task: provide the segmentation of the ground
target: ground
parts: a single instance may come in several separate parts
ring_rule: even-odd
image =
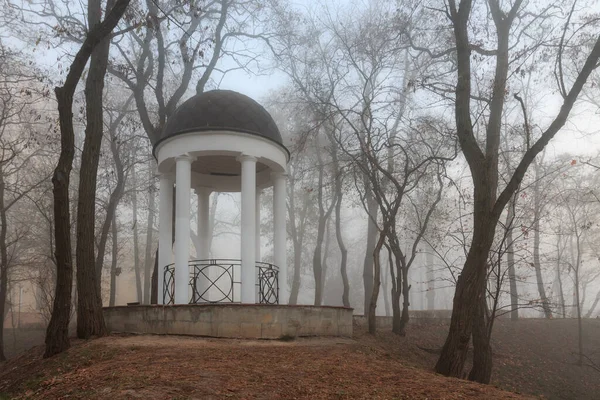
[[[374,337],[365,333],[364,327],[356,326],[353,339],[299,339],[292,341],[254,341],[152,336],[114,336],[88,341],[75,341],[70,351],[47,360],[41,360],[42,347],[34,348],[13,358],[0,367],[0,391],[7,398],[55,399],[60,398],[97,399],[226,399],[319,399],[323,398],[406,399],[523,399],[530,395],[552,399],[597,399],[600,392],[600,373],[590,368],[575,366],[576,323],[572,320],[547,320],[499,321],[494,333],[494,351],[495,359],[493,385],[485,386],[433,374],[432,369],[447,328],[447,322],[414,320],[406,337],[399,337],[383,329]],[[600,351],[600,320],[588,320],[584,326],[586,349]],[[525,395],[502,391],[495,386],[521,393]]]

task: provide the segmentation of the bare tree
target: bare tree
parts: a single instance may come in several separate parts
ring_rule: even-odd
[[[596,68],[600,57],[600,38],[595,39],[589,54],[573,83],[571,89],[567,91],[562,70],[557,73],[563,103],[561,109],[552,122],[537,138],[528,138],[525,152],[503,190],[498,187],[498,165],[503,112],[505,106],[510,64],[520,57],[521,51],[532,52],[539,47],[539,43],[520,43],[521,35],[512,31],[515,27],[515,21],[519,20],[519,29],[529,29],[530,25],[523,22],[529,18],[536,22],[538,13],[529,14],[523,9],[521,0],[516,0],[506,12],[498,0],[489,0],[486,5],[476,8],[471,0],[449,0],[446,15],[452,25],[455,47],[447,51],[446,55],[453,54],[452,63],[456,66],[455,107],[456,130],[461,148],[470,169],[473,181],[474,210],[472,239],[467,258],[457,283],[450,329],[436,368],[437,373],[461,378],[466,356],[467,349],[475,322],[483,316],[480,310],[485,289],[488,254],[494,240],[496,225],[506,205],[519,186],[530,164],[562,127],[591,72]],[[473,52],[482,57],[492,57],[495,64],[491,92],[483,95],[487,106],[485,132],[485,144],[482,148],[475,130],[472,111],[472,103],[476,103],[481,96],[473,93],[472,56]],[[495,29],[494,50],[487,50],[473,44],[469,24],[472,19],[474,10],[483,16],[489,16]],[[476,340],[472,379],[488,383],[490,378],[491,351],[488,345],[478,346],[484,341]],[[560,66],[565,43],[565,34],[555,46]],[[521,50],[515,52],[515,45],[520,44]],[[572,9],[568,16],[569,20],[573,13]],[[429,51],[432,56],[439,56]]]
[[[70,315],[72,279],[73,272],[72,265],[70,212],[69,207],[69,184],[74,152],[74,136],[72,108],[73,104],[73,96],[86,64],[96,46],[114,29],[129,4],[129,0],[117,0],[102,22],[93,24],[71,65],[63,86],[55,88],[58,105],[61,136],[61,151],[59,160],[53,176],[54,194],[55,236],[57,275],[56,289],[52,316],[46,334],[46,350],[43,356],[48,357],[61,352],[69,348],[68,328]],[[92,295],[97,295],[97,288],[92,286]]]

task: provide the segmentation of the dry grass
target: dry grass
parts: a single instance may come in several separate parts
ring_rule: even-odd
[[[0,367],[0,391],[8,398],[62,399],[232,399],[521,399],[525,397],[491,387],[439,376],[407,364],[374,342],[336,339],[304,339],[291,342],[271,341],[252,341],[150,336],[111,336],[87,342],[77,342],[67,353],[45,360],[40,359],[42,349],[36,348]]]

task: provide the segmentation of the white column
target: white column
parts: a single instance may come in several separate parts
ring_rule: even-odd
[[[273,243],[274,249],[274,263],[279,269],[278,281],[279,283],[279,304],[287,304],[289,297],[287,282],[287,254],[286,207],[286,199],[287,195],[286,182],[287,176],[284,174],[276,174],[274,177],[273,201],[274,233],[274,239]]]
[[[257,189],[256,194],[256,200],[255,205],[256,209],[255,213],[256,223],[255,230],[256,228],[255,239],[256,237],[255,243],[256,247],[255,252],[255,257],[256,261],[261,261],[261,248],[260,225],[261,218],[260,207],[260,202],[262,191]]]
[[[192,157],[185,155],[176,158],[176,213],[175,236],[175,304],[189,304],[189,260],[190,238],[190,217],[191,165]]]
[[[255,257],[256,243],[255,239],[256,231],[255,207],[256,195],[256,158],[251,156],[243,155],[238,158],[241,163],[241,268],[241,303],[253,304],[256,302],[255,295]]]
[[[199,243],[197,258],[203,260],[210,258],[210,249],[208,248],[210,231],[210,218],[209,214],[210,210],[210,199],[211,189],[204,187],[195,188],[198,202],[198,211],[197,225],[198,245]]]
[[[209,242],[210,228],[209,224],[210,198],[211,189],[204,187],[199,187],[195,189],[197,196],[198,207],[197,212],[197,252],[196,256],[198,260],[207,260],[210,256]],[[203,299],[198,301],[210,300],[209,290],[207,291],[209,284],[207,278],[201,273],[196,282],[198,295],[202,295]],[[210,268],[203,271],[204,273],[212,278]]]
[[[172,263],[172,219],[173,181],[171,177],[165,174],[160,174],[159,201],[159,238],[158,285],[158,295],[157,300],[158,304],[163,304],[164,276],[164,267]]]

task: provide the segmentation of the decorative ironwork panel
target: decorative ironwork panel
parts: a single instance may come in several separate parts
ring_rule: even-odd
[[[208,260],[194,260],[189,262],[190,274],[189,286],[193,289],[189,304],[204,303],[235,303],[241,301],[236,299],[237,290],[241,285],[241,261],[232,259],[210,259]],[[257,275],[258,303],[263,304],[279,304],[278,267],[272,264],[256,262]],[[164,269],[163,304],[174,304],[174,294],[175,288],[174,275],[174,264],[169,264]]]
[[[164,281],[163,292],[163,304],[174,304],[174,264],[171,264],[164,267],[164,278],[163,283]]]
[[[192,288],[192,297],[189,304],[205,302],[212,303],[235,302],[234,291],[234,287],[242,282],[236,280],[236,275],[235,270],[241,266],[239,260],[222,260],[213,259],[209,260],[198,260],[190,262],[191,271],[190,284]],[[216,298],[212,299],[210,294],[216,294]]]
[[[257,262],[256,268],[258,269],[258,280],[257,284],[259,288],[258,293],[260,304],[279,304],[278,297],[279,292],[278,279],[278,268],[272,264],[266,263],[261,263]]]

